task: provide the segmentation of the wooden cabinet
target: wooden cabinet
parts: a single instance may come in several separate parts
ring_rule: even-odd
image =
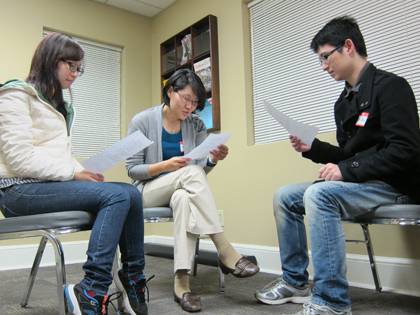
[[[166,80],[178,69],[186,67],[194,70],[202,80],[206,90],[206,104],[204,109],[198,113],[204,122],[209,131],[213,131],[220,130],[220,108],[219,85],[218,52],[217,19],[214,15],[209,15],[197,22],[160,44],[161,68],[161,88],[165,84]]]

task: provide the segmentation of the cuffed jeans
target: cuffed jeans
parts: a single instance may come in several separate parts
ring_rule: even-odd
[[[108,183],[81,181],[67,181],[65,182],[53,182],[35,183],[14,185],[4,191],[2,205],[4,215],[8,217],[75,210],[87,211],[95,214],[96,218],[91,233],[87,253],[87,261],[83,267],[85,274],[84,279],[80,282],[81,286],[103,296],[108,291],[108,287],[112,282],[112,267],[117,245],[120,245],[123,268],[130,278],[136,278],[141,276],[144,268],[144,233],[142,203],[140,192],[134,186],[123,183]]]
[[[352,306],[348,293],[348,283],[346,278],[345,247],[345,238],[341,222],[342,218],[350,219],[373,210],[383,204],[411,202],[410,198],[398,192],[391,186],[381,181],[373,181],[362,183],[354,183],[338,181],[327,181],[313,184],[308,183],[288,185],[279,189],[274,196],[273,205],[277,228],[283,274],[283,279],[289,284],[298,288],[308,283],[308,274],[307,269],[309,261],[308,257],[306,233],[304,219],[305,209],[308,219],[311,244],[311,250],[314,273],[314,285],[312,291],[312,302],[319,305],[326,305],[336,310],[348,310]]]

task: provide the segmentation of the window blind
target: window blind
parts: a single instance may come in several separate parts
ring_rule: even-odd
[[[85,53],[85,70],[84,74],[76,79],[71,88],[72,94],[72,102],[76,112],[75,119],[72,131],[72,149],[75,156],[83,158],[88,158],[108,147],[120,139],[121,133],[120,117],[121,89],[121,48],[94,42],[72,36],[82,47]],[[63,93],[65,100],[70,102],[70,95],[67,89]],[[44,31],[44,36],[49,32]]]
[[[263,101],[267,100],[274,106],[296,120],[318,126],[321,133],[336,130],[333,114],[333,106],[344,86],[344,82],[336,82],[322,71],[316,55],[309,48],[310,42],[317,32],[332,18],[344,15],[350,15],[356,19],[364,36],[370,62],[379,68],[405,77],[411,85],[417,98],[420,99],[420,60],[418,56],[420,49],[420,20],[418,16],[420,9],[420,1],[390,0],[379,0],[375,1],[363,0],[356,1],[348,0],[308,1],[304,0],[260,0],[249,3],[251,35],[254,129],[254,139],[256,144],[269,143],[289,138],[287,132],[264,110]]]

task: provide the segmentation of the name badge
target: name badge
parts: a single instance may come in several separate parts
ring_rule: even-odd
[[[369,114],[369,112],[362,112],[359,116],[357,121],[355,125],[359,127],[364,127],[367,121]]]
[[[183,141],[181,141],[179,142],[180,148],[180,152],[183,153],[184,153],[184,146]]]

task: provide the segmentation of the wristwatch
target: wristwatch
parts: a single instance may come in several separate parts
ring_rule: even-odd
[[[211,158],[210,155],[207,160],[207,166],[212,167],[214,167],[217,163],[218,162],[214,162]]]

